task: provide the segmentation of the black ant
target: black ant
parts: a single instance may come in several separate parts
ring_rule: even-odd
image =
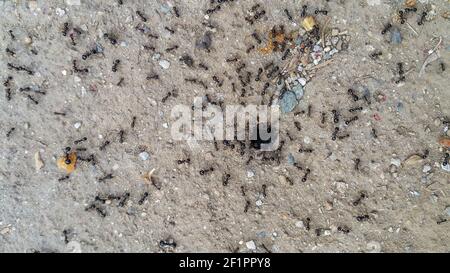
[[[201,176],[208,174],[206,173],[213,172],[214,170],[214,168],[212,167],[208,169],[204,169],[199,171],[200,175],[203,175]]]
[[[189,164],[191,160],[189,159],[191,158],[186,158],[188,159],[178,160],[177,159],[177,164],[182,165],[180,164],[185,164],[185,163]]]
[[[166,26],[165,29],[171,33],[172,34],[176,33],[175,32],[174,30]]]
[[[381,57],[382,53],[381,51],[376,51],[374,52],[369,55],[371,59],[375,60],[379,58],[380,55]]]
[[[147,19],[145,15],[140,11],[136,11],[136,13],[140,18],[143,22],[147,22]]]
[[[176,18],[180,17],[179,11],[177,7],[175,6],[174,5],[173,10],[174,12],[176,17],[178,17]]]
[[[356,160],[355,158],[355,162],[354,169],[357,171],[359,171],[360,165],[361,160],[358,158]]]
[[[363,215],[357,216],[355,217],[358,222],[362,222],[367,221],[370,219],[370,216],[366,214],[367,215]]]
[[[116,85],[116,86],[120,86],[119,87],[123,85],[124,79],[122,76],[119,81]]]
[[[232,58],[228,58],[227,57],[226,62],[230,63],[233,62],[237,62],[239,59],[236,57]]]
[[[296,121],[294,123],[295,129],[296,127],[298,131],[301,131],[302,129],[302,124],[301,126],[300,122]]]
[[[109,144],[110,146],[110,141],[106,141],[100,146],[99,150],[100,148],[100,151],[106,150],[105,149]]]
[[[337,135],[340,129],[338,128],[340,127],[335,127],[335,129],[332,135],[332,139],[334,142],[337,138]]]
[[[149,195],[149,194],[148,192],[144,192],[141,198],[138,202],[139,205],[141,205],[145,202]]]
[[[125,137],[125,132],[124,130],[120,130],[119,133],[119,143],[122,143],[120,144],[124,143]]]
[[[15,57],[16,53],[12,50],[10,48],[6,48],[6,54],[7,52],[10,56]]]
[[[392,24],[390,23],[388,23],[383,29],[381,33],[382,34],[384,34],[392,28]]]
[[[200,63],[198,66],[206,71],[210,70],[208,69],[210,68],[203,63]]]
[[[64,23],[64,25],[62,33],[63,36],[67,36],[69,29],[69,23],[65,22],[67,23]]]
[[[307,168],[305,173],[302,179],[302,182],[306,182],[309,174],[310,174],[311,170],[308,168]]]
[[[256,48],[254,47],[256,46],[252,45],[248,47],[246,51],[247,54],[249,54],[249,53]]]
[[[15,38],[15,35],[14,35],[12,30],[9,30],[8,32],[12,40],[15,40],[16,36]]]
[[[359,197],[352,203],[354,207],[355,206],[358,206],[361,202],[363,199],[367,198],[367,197],[366,193],[362,192],[361,192]]]
[[[67,147],[64,149],[65,157],[65,164],[70,165],[72,162],[70,158],[70,155],[71,147]]]
[[[27,98],[33,102],[33,103],[37,105],[38,104],[40,103],[34,98],[30,95],[27,95]]]
[[[290,53],[290,49],[287,49],[284,53],[282,57],[282,60],[286,60]]]
[[[399,10],[398,13],[400,19],[400,23],[403,24],[406,22],[405,16],[405,12],[401,10]]]
[[[230,181],[231,175],[229,174],[225,174],[222,179],[222,182],[223,186],[227,186],[229,183],[229,179]]]
[[[315,14],[323,13],[321,14],[326,15],[328,14],[328,11],[326,10],[320,10],[316,9],[315,12]]]
[[[107,180],[113,179],[115,177],[111,174],[108,174],[98,179],[99,182],[103,182]]]
[[[132,117],[131,128],[134,128],[135,126],[137,117],[135,116]]]
[[[247,213],[251,203],[250,204],[250,200],[249,202],[247,199],[246,204],[244,208],[244,212]]]
[[[333,120],[335,124],[339,123],[339,112],[336,110],[332,110],[333,115],[333,117],[334,115]]]
[[[65,181],[69,179],[71,177],[68,175],[65,176],[60,178],[59,177],[58,182],[60,182]]]
[[[3,84],[3,86],[7,87],[11,84],[10,83],[13,79],[13,77],[12,76],[8,76],[6,80]]]
[[[112,45],[116,45],[117,43],[117,39],[111,34],[106,33],[102,36],[104,36],[104,38],[109,40]]]
[[[263,73],[263,69],[261,68],[259,68],[258,71],[257,75],[255,79],[255,81],[260,81],[260,77],[262,74]]]
[[[377,132],[376,129],[372,128],[371,133],[374,138],[378,138]]]
[[[148,75],[146,78],[147,80],[151,80],[155,79],[158,80],[159,79],[159,75],[155,74],[150,74],[152,75]]]
[[[447,166],[449,161],[450,155],[449,153],[446,153],[444,159],[444,160],[442,164],[443,166]]]
[[[353,122],[359,119],[358,116],[355,116],[350,119],[346,121],[345,122],[346,125],[348,125]]]
[[[8,139],[15,130],[15,127],[13,127],[7,132],[6,136]]]
[[[419,19],[418,25],[423,25],[425,19],[427,15],[427,12],[423,11],[421,15],[420,20]]]
[[[308,8],[307,5],[304,5],[302,6],[301,17],[305,17],[306,16],[307,8]]]
[[[78,140],[76,140],[75,139],[74,144],[77,145],[87,140],[87,137],[84,137]]]
[[[348,92],[352,97],[354,101],[358,101],[359,99],[360,98],[356,95],[354,90],[352,89],[348,89]]]
[[[81,73],[87,73],[90,71],[86,68],[78,68],[77,63],[76,59],[75,61],[74,59],[72,62],[72,65],[74,72]]]
[[[112,68],[112,72],[117,72],[118,65],[119,65],[121,61],[117,59],[115,60],[114,60]]]
[[[126,192],[128,193],[126,193],[122,196],[121,200],[118,205],[120,207],[124,207],[126,202],[127,202],[130,196],[130,193]]]
[[[164,249],[165,248],[176,248],[177,245],[173,239],[167,239],[165,240],[161,240],[159,243],[159,247]]]
[[[253,32],[252,35],[252,37],[256,40],[258,44],[261,44],[262,42],[261,38],[259,36],[256,32]]]
[[[363,109],[363,107],[357,107],[349,109],[349,113],[350,112],[362,111]]]
[[[7,63],[7,65],[8,69],[12,70],[13,69],[17,71],[24,71],[28,73],[29,75],[33,75],[34,73],[34,72],[30,70],[30,69],[23,66],[17,66],[11,63]]]
[[[293,19],[293,18],[290,13],[288,9],[284,9],[284,11],[289,20],[292,21]]]

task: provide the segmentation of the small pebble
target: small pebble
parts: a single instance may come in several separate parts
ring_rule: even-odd
[[[149,159],[150,155],[146,152],[141,152],[139,155],[140,159],[143,161],[145,161]]]
[[[168,69],[170,66],[170,62],[166,60],[161,60],[160,59],[159,64],[163,69]]]
[[[74,124],[74,128],[77,129],[79,129],[81,126],[82,125],[81,122],[77,122]]]
[[[256,250],[256,243],[255,245],[254,241],[250,241],[246,242],[246,247],[251,250]]]
[[[431,171],[432,167],[429,165],[425,165],[423,168],[423,173],[427,173]]]
[[[282,96],[280,100],[280,104],[281,110],[283,113],[288,113],[294,110],[298,103],[297,98],[295,93],[291,91],[286,91]]]
[[[255,173],[253,171],[249,170],[247,172],[247,177],[250,178],[254,177],[255,175]]]
[[[393,27],[391,31],[391,43],[396,44],[400,44],[402,41],[402,37],[399,29],[395,27]]]

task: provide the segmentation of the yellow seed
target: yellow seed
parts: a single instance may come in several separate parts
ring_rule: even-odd
[[[406,0],[405,2],[405,6],[411,8],[416,6],[416,0]]]
[[[309,31],[313,30],[316,23],[315,24],[315,20],[313,16],[307,16],[307,17],[303,19],[302,24],[303,28],[307,31]]]
[[[74,152],[70,154],[69,155],[68,157],[64,156],[60,157],[57,161],[57,164],[58,168],[64,170],[69,174],[73,172],[75,170],[76,166],[77,157],[75,152]],[[66,159],[68,159],[70,160],[70,164],[66,164]]]

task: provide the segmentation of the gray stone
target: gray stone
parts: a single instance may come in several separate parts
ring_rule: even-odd
[[[280,100],[280,104],[281,110],[283,113],[288,113],[294,110],[298,103],[297,98],[295,93],[290,91],[286,91],[282,96]]]
[[[391,31],[391,39],[390,39],[392,44],[400,44],[402,41],[402,37],[399,29],[395,27],[393,27]]]

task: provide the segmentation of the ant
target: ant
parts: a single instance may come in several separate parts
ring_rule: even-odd
[[[361,161],[358,157],[356,160],[355,158],[355,164],[354,169],[357,171],[359,171]]]
[[[12,50],[10,48],[6,48],[6,54],[7,52],[10,56],[15,57],[16,53]]]
[[[135,116],[132,117],[131,128],[134,128],[135,126],[137,117]]]
[[[201,176],[208,174],[206,173],[213,172],[214,170],[214,168],[212,167],[208,169],[204,169],[199,171],[200,175],[203,175]]]
[[[244,212],[247,213],[250,206],[250,200],[249,202],[247,199],[246,204],[244,208]]]
[[[189,164],[191,160],[189,159],[191,158],[186,158],[188,159],[178,160],[177,159],[177,164],[181,165],[182,164],[186,163]]]
[[[333,116],[334,116],[333,120],[335,124],[339,123],[339,112],[336,110],[332,110]]]
[[[301,17],[305,17],[306,16],[307,8],[308,8],[307,5],[304,5],[302,6]]]
[[[149,194],[148,192],[144,192],[144,193],[141,198],[138,202],[139,205],[141,205],[145,202],[149,195]]]
[[[352,89],[348,89],[348,92],[352,97],[354,101],[358,101],[359,99],[360,98],[356,95],[354,90]]]
[[[292,21],[293,19],[293,18],[290,13],[288,9],[284,9],[284,11],[289,20]]]
[[[367,198],[367,194],[365,192],[361,192],[359,197],[352,203],[354,207],[355,206],[358,206],[361,202],[363,199]]]
[[[7,63],[7,65],[8,69],[12,70],[13,69],[17,71],[24,71],[28,73],[29,75],[33,75],[34,73],[34,72],[30,70],[30,69],[23,66],[17,66],[11,63]]]
[[[231,175],[229,174],[225,174],[222,179],[222,182],[223,186],[227,186],[229,183],[229,179],[230,181]]]
[[[175,6],[174,5],[173,10],[174,12],[176,17],[179,18],[180,16],[178,8]]]
[[[302,182],[306,182],[309,174],[310,174],[311,170],[308,168],[307,168],[305,173],[302,179]]]
[[[87,73],[90,71],[86,68],[84,68],[82,69],[78,68],[77,63],[76,59],[75,61],[74,59],[72,62],[72,65],[74,72],[81,73]]]
[[[350,112],[362,111],[363,109],[363,107],[357,107],[349,109],[349,113]]]
[[[381,33],[382,34],[384,34],[392,28],[392,24],[390,23],[388,23],[383,29]]]
[[[109,40],[112,45],[116,45],[117,43],[117,39],[111,34],[106,33],[102,36],[104,36],[104,38]]]
[[[354,121],[355,121],[359,119],[358,116],[354,116],[354,117],[346,121],[345,122],[346,125],[348,125]]]
[[[121,200],[118,205],[120,207],[124,207],[126,202],[127,202],[130,196],[130,193],[126,192],[128,193],[126,193],[122,196]]]
[[[8,139],[15,130],[15,127],[13,127],[7,132],[6,136]]]
[[[172,34],[176,33],[175,32],[174,30],[166,26],[165,29],[171,33]]]
[[[355,217],[358,222],[362,222],[367,221],[370,219],[370,216],[366,214],[367,215],[363,215],[357,216]]]
[[[122,143],[120,144],[124,143],[125,137],[125,132],[124,130],[120,130],[119,133],[119,143]]]
[[[106,140],[108,141],[106,141],[101,145],[99,149],[100,149],[100,151],[106,150],[105,149],[109,144],[110,146],[110,141]]]
[[[372,53],[368,56],[372,59],[375,60],[379,58],[380,55],[381,57],[382,53],[381,51],[376,51]]]
[[[335,129],[332,135],[332,139],[334,142],[337,138],[337,135],[340,129],[338,128],[340,127],[335,127]]]
[[[420,19],[418,23],[418,25],[423,25],[425,19],[427,15],[427,12],[425,11],[423,11],[421,15]]]
[[[77,145],[87,140],[87,137],[84,137],[78,140],[76,140],[75,139],[74,144]]]
[[[315,15],[316,14],[322,13],[323,15],[327,15],[328,11],[324,10],[322,10],[316,9],[315,11]]]
[[[99,182],[103,182],[107,180],[113,179],[115,177],[111,174],[109,174],[105,175],[105,176],[98,179]]]
[[[203,63],[200,63],[198,66],[206,71],[210,70],[208,69],[210,68]]]
[[[259,36],[256,32],[253,32],[252,35],[252,37],[256,40],[258,44],[261,44],[262,42],[261,38]]]
[[[136,11],[136,13],[140,18],[143,22],[147,22],[147,19],[145,15],[140,11]]]
[[[112,68],[112,72],[117,72],[117,68],[121,61],[117,59],[115,60],[114,60]]]

